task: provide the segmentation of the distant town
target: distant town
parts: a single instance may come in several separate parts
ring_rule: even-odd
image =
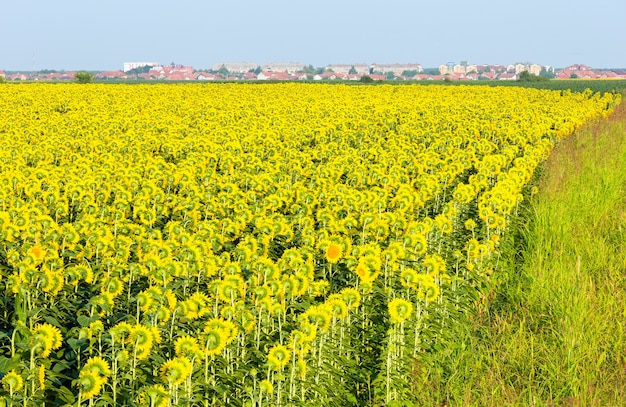
[[[261,65],[245,62],[226,62],[216,64],[207,69],[198,70],[191,66],[172,63],[168,65],[155,62],[125,62],[122,69],[117,71],[90,71],[96,81],[249,81],[297,81],[301,80],[326,81],[338,80],[357,81],[366,76],[377,81],[393,80],[397,81],[410,80],[452,80],[456,81],[471,80],[518,80],[522,71],[533,75],[559,79],[626,79],[626,69],[594,69],[586,65],[578,64],[558,69],[531,63],[519,63],[508,65],[485,65],[470,64],[464,61],[459,63],[447,63],[435,68],[424,69],[419,63],[369,64],[333,64],[318,68],[300,63],[272,63]],[[44,70],[23,72],[0,71],[0,77],[6,81],[71,81],[75,79],[75,71]]]

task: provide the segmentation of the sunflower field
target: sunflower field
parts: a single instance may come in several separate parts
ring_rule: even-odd
[[[359,86],[285,83],[262,85],[222,84],[133,85],[23,84],[0,85],[0,405],[255,406],[386,405],[411,400],[413,363],[471,303],[477,290],[497,269],[499,243],[524,197],[531,193],[533,174],[557,142],[591,119],[608,115],[620,101],[620,95],[507,87]]]

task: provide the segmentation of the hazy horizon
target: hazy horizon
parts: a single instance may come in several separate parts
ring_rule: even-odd
[[[528,62],[560,68],[575,64],[584,64],[597,69],[626,68],[626,24],[621,23],[626,12],[624,0],[606,0],[602,7],[580,8],[565,0],[530,0],[525,3],[470,4],[457,0],[440,3],[397,2],[392,5],[367,1],[334,2],[326,0],[303,4],[295,4],[286,0],[268,0],[261,3],[244,0],[229,4],[182,0],[173,4],[162,0],[110,1],[103,4],[70,0],[52,3],[41,0],[24,0],[5,4],[0,19],[0,38],[4,39],[0,52],[0,68],[6,71],[73,70],[121,70],[124,62],[149,62],[185,64],[202,70],[222,62],[251,62],[261,65],[273,62],[294,62],[321,67],[332,64],[419,63],[425,68],[435,68],[441,64],[464,61],[473,64],[510,64]]]

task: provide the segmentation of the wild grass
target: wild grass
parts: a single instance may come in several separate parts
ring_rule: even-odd
[[[626,400],[626,104],[621,104],[610,118],[594,122],[560,143],[545,164],[538,194],[534,196],[520,225],[505,244],[503,263],[490,289],[484,293],[468,325],[459,329],[457,339],[448,352],[437,356],[442,369],[425,369],[416,390],[424,392],[423,405],[478,406],[625,406]]]

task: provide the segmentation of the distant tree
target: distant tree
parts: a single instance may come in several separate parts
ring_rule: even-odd
[[[153,67],[153,65],[147,65],[135,68],[134,68],[126,72],[124,72],[128,75],[138,75],[144,73],[148,73]]]
[[[425,69],[424,69],[423,73],[430,75],[439,75],[440,73],[438,68],[427,68]]]
[[[218,73],[225,77],[228,77],[230,73],[228,69],[224,66],[226,65],[222,65],[218,70],[217,73]]]
[[[571,74],[569,78],[572,79],[576,79],[580,77],[578,75],[574,73],[575,74]]]
[[[525,70],[525,71],[521,72],[519,76],[518,82],[540,82],[549,80],[549,78],[544,77],[532,74]]]
[[[419,73],[419,71],[417,70],[406,70],[402,71],[401,75],[407,77],[413,77]]]
[[[539,75],[539,76],[544,77],[549,79],[553,79],[556,76],[553,70],[551,71],[544,68],[545,69],[542,69]]]
[[[360,80],[361,83],[371,83],[375,80],[368,75],[365,75],[361,77]]]
[[[80,72],[76,72],[74,77],[76,82],[82,84],[90,83],[94,80],[94,75],[88,72],[84,71],[78,71]]]
[[[395,73],[390,71],[385,73],[385,76],[387,80],[394,80],[395,78]]]
[[[348,74],[349,74],[353,75],[358,73],[354,66],[352,66],[348,72]]]
[[[303,66],[303,67],[300,72],[308,74],[315,74],[316,70],[310,63],[308,66]]]

